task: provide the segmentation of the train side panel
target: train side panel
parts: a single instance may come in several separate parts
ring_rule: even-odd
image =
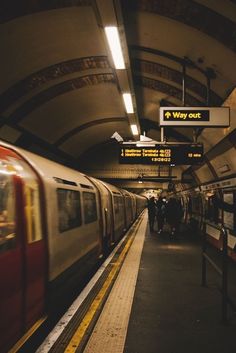
[[[124,233],[126,225],[125,222],[125,218],[124,207],[125,209],[124,197],[120,190],[116,187],[110,184],[103,182],[103,183],[109,191],[111,195],[112,200],[113,214],[114,234],[114,242],[117,242],[121,237]]]
[[[0,351],[5,351],[48,311],[51,305],[57,311],[57,304],[64,295],[68,295],[79,283],[85,279],[87,274],[98,261],[99,257],[114,246],[122,236],[124,232],[145,207],[146,199],[137,195],[131,194],[109,184],[88,177],[83,174],[16,147],[0,142],[0,269],[0,279],[2,289],[0,293],[0,327],[1,331],[0,346]]]
[[[126,229],[128,229],[131,224],[133,220],[132,200],[131,195],[128,191],[121,189],[124,198],[124,202],[125,224]]]
[[[100,213],[98,199],[98,191],[88,179],[80,173],[47,160],[38,156],[31,156],[31,158],[37,166],[42,178],[45,189],[47,209],[49,256],[50,260],[49,265],[49,280],[52,281],[88,253],[93,253],[94,259],[99,257],[101,249],[101,245],[99,221]]]
[[[111,247],[114,242],[114,219],[113,210],[112,197],[111,193],[108,189],[102,182],[97,179],[91,177],[87,177],[95,184],[99,191],[100,201],[101,218],[102,222],[101,227],[103,243],[104,250],[105,252]]]
[[[140,214],[147,205],[147,199],[139,195],[136,195],[136,217]]]

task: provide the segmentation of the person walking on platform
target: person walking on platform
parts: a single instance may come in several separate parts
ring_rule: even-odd
[[[159,234],[161,234],[163,231],[164,222],[165,218],[165,212],[166,206],[165,202],[164,202],[162,197],[160,196],[157,201],[156,203],[157,213],[156,218],[157,216],[158,233]]]
[[[166,210],[166,220],[169,225],[170,225],[171,231],[171,236],[172,236],[176,235],[179,231],[179,228],[183,214],[183,212],[181,204],[178,200],[174,198],[170,198],[169,202],[167,203]]]
[[[150,231],[152,232],[154,229],[154,224],[156,213],[156,204],[155,199],[156,198],[152,197],[148,200],[148,213],[149,223]]]

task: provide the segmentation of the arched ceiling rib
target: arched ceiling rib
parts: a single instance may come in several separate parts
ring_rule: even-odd
[[[60,79],[66,79],[66,76],[79,73],[87,70],[100,69],[104,70],[111,69],[107,57],[103,56],[96,57],[91,57],[81,58],[70,60],[65,62],[57,63],[51,66],[44,68],[37,72],[33,73],[19,82],[12,86],[0,95],[0,115],[12,104],[21,98],[37,89],[43,89],[44,85],[55,82],[53,81]]]
[[[75,78],[70,80],[64,81],[49,88],[36,95],[14,111],[7,119],[12,122],[17,124],[26,116],[32,111],[38,107],[61,95],[63,95],[71,91],[77,90],[83,88],[87,86],[91,86],[106,83],[115,83],[115,79],[113,74],[108,73],[108,74],[87,75],[83,77]]]
[[[133,66],[133,71],[141,73],[148,74],[170,81],[182,87],[182,83],[183,77],[182,72],[176,70],[164,65],[151,61],[134,58],[132,62]],[[186,75],[186,85],[189,91],[191,91],[198,96],[205,102],[207,97],[207,89],[205,85],[191,77],[190,75]],[[222,103],[222,99],[216,93],[211,90],[210,93],[210,101],[213,106],[218,106]]]

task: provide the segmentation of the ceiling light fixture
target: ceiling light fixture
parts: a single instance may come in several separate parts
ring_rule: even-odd
[[[136,146],[139,147],[156,147],[156,144],[152,143],[145,143],[147,144],[141,143],[136,143]]]
[[[130,93],[123,93],[123,98],[127,114],[131,114],[134,113],[133,105],[131,95]]]
[[[131,128],[133,135],[138,135],[139,133],[138,134],[138,129],[136,124],[132,124],[131,127]]]
[[[120,41],[117,27],[113,26],[106,26],[105,29],[105,31],[109,46],[111,51],[114,64],[116,69],[125,69],[125,65],[122,51]]]

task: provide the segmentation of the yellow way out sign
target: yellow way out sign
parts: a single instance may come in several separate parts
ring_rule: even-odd
[[[230,115],[230,111],[228,107],[183,107],[160,107],[160,126],[188,126],[219,127],[228,127],[230,123],[229,117]]]

